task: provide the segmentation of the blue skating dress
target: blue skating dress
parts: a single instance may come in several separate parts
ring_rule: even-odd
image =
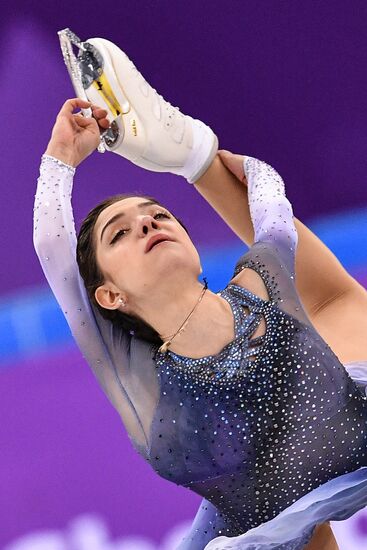
[[[36,195],[34,237],[36,249],[46,276],[64,313],[78,344],[110,400],[120,415],[134,446],[159,475],[201,495],[204,499],[190,530],[178,550],[301,550],[310,539],[317,523],[349,517],[367,504],[367,400],[363,387],[365,383],[364,364],[343,366],[309,321],[296,292],[294,281],[294,263],[297,240],[291,205],[286,198],[282,179],[272,167],[254,158],[246,157],[244,166],[248,184],[250,210],[255,232],[255,243],[238,262],[231,282],[219,293],[232,307],[236,337],[216,355],[195,359],[184,357],[169,351],[163,355],[156,347],[125,333],[105,319],[89,302],[75,262],[75,233],[70,199],[74,170],[51,157],[43,156]],[[267,287],[268,299],[264,300],[236,283],[235,277],[243,269],[255,270]],[[265,332],[259,336],[253,336],[261,321],[265,321]]]

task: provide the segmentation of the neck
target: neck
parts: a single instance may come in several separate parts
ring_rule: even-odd
[[[175,336],[168,350],[191,357],[199,357],[219,352],[224,346],[234,338],[233,315],[229,304],[222,298],[213,293],[208,288],[199,304],[198,302],[203,290],[203,284],[196,280],[189,284],[182,285],[178,288],[166,288],[161,292],[157,289],[146,297],[135,310],[137,314],[154,328],[161,336],[163,340],[177,332],[191,311],[195,308],[184,330]]]

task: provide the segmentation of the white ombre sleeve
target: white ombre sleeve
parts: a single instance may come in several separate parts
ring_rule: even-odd
[[[268,242],[277,246],[279,252],[286,263],[289,273],[294,276],[295,253],[298,239],[298,235],[294,223],[292,206],[285,194],[285,188],[283,180],[277,171],[266,163],[252,157],[244,157],[244,170],[248,184],[248,197],[251,217],[254,228],[255,242]]]
[[[154,390],[155,374],[150,345],[127,334],[102,317],[97,308],[91,305],[78,269],[76,258],[76,238],[71,201],[71,196],[75,169],[52,157],[44,155],[42,159],[35,200],[34,217],[34,245],[46,278],[64,314],[76,342],[100,383],[104,391],[121,417],[130,436],[139,449],[147,447],[147,433],[151,418],[150,409],[155,410],[158,389]],[[141,369],[144,373],[137,388],[136,382]]]

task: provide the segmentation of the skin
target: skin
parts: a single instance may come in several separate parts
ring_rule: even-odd
[[[156,204],[139,207],[143,200],[137,196],[116,203],[105,209],[100,215],[96,223],[94,234],[97,262],[103,269],[106,282],[95,291],[96,298],[101,306],[110,309],[118,308],[127,313],[137,315],[153,326],[162,336],[172,334],[172,327],[179,327],[185,318],[181,312],[189,312],[201,294],[202,284],[198,282],[198,277],[201,272],[200,258],[192,242],[184,229],[169,211]],[[212,350],[211,330],[221,329],[223,341],[233,339],[233,323],[227,302],[208,290],[204,298],[186,330],[176,338],[171,348],[178,353],[201,356]],[[146,253],[146,247],[150,239],[157,235],[170,239],[157,245]],[[111,218],[122,213],[123,218],[108,226],[101,241],[102,229]],[[210,326],[205,329],[204,339],[200,324],[211,318]],[[121,269],[121,265],[129,265],[129,270]],[[111,244],[114,237],[119,239]]]
[[[105,277],[104,283],[96,291],[96,299],[101,306],[110,309],[119,309],[127,313],[138,315],[156,329],[163,337],[172,335],[181,325],[200,297],[202,286],[198,279],[201,269],[198,253],[187,234],[170,212],[170,219],[155,219],[157,212],[165,210],[154,205],[142,209],[137,206],[143,199],[134,197],[113,204],[102,212],[97,220],[94,233],[97,261]],[[107,127],[106,111],[75,98],[66,102],[58,115],[46,153],[74,166],[78,166],[98,145],[100,128]],[[170,348],[174,352],[194,358],[217,353],[234,338],[233,316],[229,304],[222,298],[208,290],[185,330],[176,337]],[[260,295],[266,291],[261,279],[255,280],[248,269],[236,278],[238,284],[246,283],[247,288]],[[163,232],[173,241],[158,245],[145,254],[146,244],[152,236]],[[93,113],[98,122],[73,113],[75,108],[84,108],[92,106]],[[102,230],[108,221],[117,214],[124,214],[123,220],[109,226],[101,239]],[[111,246],[112,235],[123,228],[128,232]],[[121,266],[128,263],[129,270],[121,270]]]
[[[317,236],[312,233],[299,219],[293,218],[298,234],[298,244],[296,254],[296,287],[308,315],[316,329],[343,363],[367,360],[367,315],[367,292],[344,268],[334,255]],[[248,205],[247,184],[243,169],[243,157],[221,150],[208,170],[195,185],[196,189],[211,205],[241,239],[249,246],[253,245],[254,234]],[[328,522],[316,527],[312,539],[304,550],[338,550],[338,545]]]
[[[190,239],[175,219],[156,216],[163,208],[150,206],[142,209],[137,206],[143,199],[134,197],[112,205],[101,214],[97,222],[94,235],[99,265],[103,265],[104,283],[96,292],[96,297],[101,306],[113,309],[119,307],[123,311],[138,315],[148,322],[164,337],[172,334],[184,320],[177,312],[189,313],[197,301],[202,288],[196,279],[201,271],[199,256]],[[343,363],[365,359],[367,355],[367,340],[365,336],[367,329],[367,292],[344,269],[328,248],[301,222],[294,218],[299,238],[296,256],[296,284],[299,295],[314,326]],[[247,184],[243,174],[243,157],[221,150],[207,171],[194,185],[197,189],[241,239],[249,245],[253,244],[253,229],[248,207]],[[98,146],[100,130],[109,126],[105,111],[82,100],[74,99],[66,102],[58,115],[46,153],[74,166],[78,165]],[[195,357],[216,353],[233,339],[233,319],[228,303],[208,290],[185,331],[176,337],[170,349],[183,355]],[[326,523],[317,527],[306,550],[337,550],[337,545],[329,525]],[[115,213],[124,213],[124,224],[109,228],[113,230],[127,229],[127,233],[113,246],[109,246],[109,241],[99,239],[103,227]],[[255,272],[245,268],[234,281],[265,299],[267,295],[263,282]],[[168,235],[173,241],[159,245],[146,254],[145,245],[151,236],[160,232]],[[79,114],[73,114],[74,108],[84,108],[92,106],[94,119],[85,119]],[[118,267],[129,262],[129,275]],[[143,262],[144,269],[138,269],[139,262]],[[255,336],[265,328],[260,325]],[[204,334],[203,326],[208,329]]]
[[[295,266],[297,291],[310,319],[317,330],[343,363],[366,360],[367,356],[367,292],[344,268],[335,256],[318,237],[299,220],[294,218],[295,225],[298,235],[298,242]],[[254,235],[248,204],[247,183],[243,173],[243,156],[220,151],[208,170],[195,186],[198,191],[211,205],[241,239],[250,247],[253,243]]]

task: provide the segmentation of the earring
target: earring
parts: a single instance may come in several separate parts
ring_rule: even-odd
[[[122,307],[125,307],[126,306],[126,302],[124,302],[124,301],[121,297],[119,300],[120,304],[121,302]]]

